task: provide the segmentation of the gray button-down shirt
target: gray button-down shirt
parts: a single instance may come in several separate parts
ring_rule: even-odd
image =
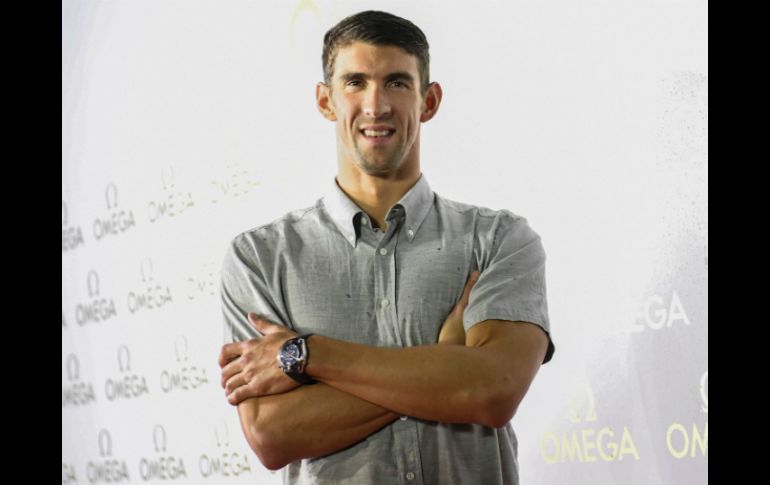
[[[466,332],[475,324],[490,319],[531,322],[549,334],[549,347],[544,363],[550,360],[554,351],[547,308],[545,276],[545,254],[539,235],[529,227],[526,219],[507,210],[497,211],[444,199],[430,189],[424,173],[418,181],[387,213],[387,230],[373,229],[371,219],[341,190],[335,179],[328,193],[311,207],[293,211],[272,222],[241,233],[230,243],[223,263],[221,291],[226,343],[260,337],[247,320],[247,312],[254,311],[301,334],[314,333],[337,339],[380,347],[399,347],[435,344],[442,324],[460,297],[471,271],[482,271],[472,290],[463,321]],[[497,429],[475,424],[452,424],[402,417],[351,447],[321,458],[297,460],[283,469],[284,484],[484,484],[518,484],[517,439],[510,423]]]

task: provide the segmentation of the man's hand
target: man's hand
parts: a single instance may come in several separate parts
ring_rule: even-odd
[[[463,320],[464,310],[467,306],[471,289],[477,280],[480,272],[475,270],[470,276],[467,282],[462,296],[450,314],[440,330],[437,344],[461,345],[465,346],[466,337],[463,324]]]
[[[251,324],[264,336],[260,339],[255,339],[224,345],[219,358],[219,364],[222,369],[221,386],[225,388],[228,401],[231,405],[237,405],[245,399],[287,392],[297,387],[301,384],[286,375],[280,367],[277,358],[278,351],[286,340],[299,335],[283,326],[258,317],[255,313],[249,313],[248,317]]]

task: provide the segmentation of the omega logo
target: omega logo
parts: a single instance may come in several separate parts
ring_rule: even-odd
[[[167,194],[163,200],[149,202],[148,207],[148,214],[150,222],[154,223],[165,216],[173,217],[181,214],[186,210],[194,206],[194,202],[191,192],[171,192],[175,185],[174,180],[175,178],[173,166],[168,166],[168,169],[161,169],[161,180],[163,189]]]
[[[70,382],[79,379],[79,363],[77,358],[74,354],[70,354],[67,359],[67,365],[66,363],[67,372],[67,377]]]
[[[147,283],[153,280],[153,267],[151,258],[147,258],[141,262],[140,267],[141,278],[143,283]]]
[[[118,362],[120,373],[130,371],[130,351],[126,345],[119,346],[118,355]],[[124,359],[126,364],[124,366]],[[123,357],[125,355],[125,360]]]
[[[664,328],[671,328],[676,321],[688,326],[692,324],[684,308],[677,292],[674,290],[667,305],[661,296],[657,295],[651,295],[645,299],[642,310],[638,315],[632,329],[635,334],[647,330],[660,330]]]
[[[108,235],[117,235],[136,225],[132,211],[118,210],[118,203],[117,188],[115,184],[110,182],[106,188],[105,195],[109,215],[103,219],[96,219],[93,225],[93,229],[96,240],[99,240]]]
[[[143,480],[159,479],[164,480],[176,480],[187,476],[186,470],[182,458],[162,455],[161,456],[152,458],[142,458],[140,462],[140,474]],[[153,428],[153,441],[155,454],[166,453],[167,449],[167,437],[166,432],[163,426],[159,424]]]
[[[140,271],[142,282],[147,285],[144,290],[130,292],[127,297],[127,303],[130,313],[133,314],[143,309],[150,310],[154,310],[160,308],[168,303],[172,302],[171,292],[169,286],[164,287],[159,284],[154,285],[150,284],[154,279],[153,272],[153,264],[151,258],[145,258],[140,264]]]
[[[627,426],[623,426],[619,431],[606,426],[599,428],[594,424],[598,419],[596,411],[597,407],[595,395],[589,382],[574,387],[568,393],[567,402],[570,422],[575,424],[584,423],[586,427],[558,433],[554,432],[546,432],[542,435],[540,445],[542,458],[549,464],[573,462],[622,461],[627,455],[639,461],[639,455],[631,433]],[[586,403],[580,404],[578,398],[582,392]]]
[[[112,441],[111,436],[107,430],[103,429],[98,433],[99,457],[112,457]]]
[[[88,297],[92,300],[88,302],[76,305],[76,319],[78,324],[82,326],[87,323],[104,321],[117,315],[114,303],[111,299],[100,298],[99,277],[95,270],[90,270],[87,276],[87,285]]]
[[[62,462],[62,484],[68,485],[72,483],[77,483],[77,479],[75,467],[70,464]]]
[[[175,351],[177,362],[187,361],[188,357],[187,355],[188,351],[188,343],[186,338],[183,334],[175,343]]]
[[[161,168],[161,176],[163,188],[164,190],[168,190],[174,187],[174,182],[175,176],[173,166],[169,165],[167,171],[165,168]],[[168,176],[166,175],[168,171]],[[167,181],[168,178],[168,183]]]
[[[68,227],[68,212],[66,203],[62,199],[62,252],[68,251],[74,249],[80,245],[84,244],[84,240],[80,226]]]
[[[220,203],[220,198],[229,198],[236,199],[245,195],[255,189],[259,184],[251,173],[238,163],[228,163],[225,166],[224,180],[212,180],[211,183],[213,193],[211,201],[214,204]]]
[[[590,385],[587,381],[582,388],[573,387],[572,391],[567,398],[567,403],[569,410],[570,421],[574,423],[579,423],[584,421],[589,422],[593,422],[597,420],[596,409],[596,403],[594,394]],[[576,403],[582,391],[585,398],[585,408],[583,409],[584,413],[581,414],[580,406]]]
[[[187,294],[188,300],[194,300],[201,297],[206,299],[217,294],[219,269],[215,269],[214,263],[206,263],[203,268],[203,271],[197,275],[191,276],[187,278]]]
[[[90,483],[111,483],[130,480],[127,467],[125,461],[112,458],[112,439],[110,434],[106,429],[102,429],[98,434],[98,447],[101,460],[97,462],[89,461],[86,468],[86,473]]]
[[[88,295],[90,299],[99,295],[99,278],[97,273],[93,270],[88,272],[87,281]]]
[[[160,377],[161,389],[167,393],[176,390],[188,390],[195,389],[203,385],[208,383],[205,368],[199,368],[193,365],[186,365],[177,370],[162,370]],[[188,343],[185,336],[181,336],[175,342],[174,347],[177,363],[184,364],[188,361]]]
[[[149,394],[149,390],[144,376],[133,374],[128,374],[131,370],[131,357],[129,349],[126,345],[121,345],[118,350],[118,364],[119,370],[122,375],[116,379],[108,379],[105,383],[105,392],[108,400],[111,401],[122,398],[124,399],[140,397],[145,394]]]
[[[668,428],[666,434],[666,444],[670,455],[677,459],[681,459],[701,457],[706,457],[708,449],[708,421],[704,421],[701,429],[695,421],[691,425],[687,425],[680,423],[672,423]],[[702,403],[699,410],[706,415],[708,411],[708,370],[700,378],[698,385],[698,390]]]
[[[79,362],[77,358],[73,353],[67,357],[66,364],[67,379],[70,384],[66,387],[62,386],[62,407],[70,405],[84,405],[96,400],[94,391],[91,383],[78,382],[80,373],[79,368]]]
[[[107,187],[105,193],[108,211],[110,209],[117,208],[117,188],[115,184],[110,182]]]
[[[215,431],[216,447],[229,447],[229,430],[226,422],[223,418],[221,421],[221,426],[215,426]]]
[[[247,472],[251,472],[251,466],[248,460],[248,455],[229,450],[229,430],[226,421],[222,419],[220,425],[215,426],[214,433],[217,451],[213,454],[202,454],[199,459],[199,472],[204,478],[219,477],[236,477]]]
[[[167,446],[167,438],[165,430],[162,425],[156,425],[153,430],[153,440],[155,447],[155,451],[158,453],[162,452],[166,452]]]

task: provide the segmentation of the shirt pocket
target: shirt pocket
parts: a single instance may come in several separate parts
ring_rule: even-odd
[[[432,292],[428,295],[420,298],[419,327],[420,332],[421,345],[431,345],[437,343],[440,331],[462,294],[462,288],[461,283],[458,283],[461,277],[455,274],[449,282],[450,277],[437,285],[444,287],[438,291]]]

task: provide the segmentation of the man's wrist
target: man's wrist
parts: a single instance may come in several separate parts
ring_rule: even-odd
[[[320,375],[326,360],[326,356],[328,339],[322,335],[314,334],[305,341],[308,348],[309,359],[305,368],[305,373],[316,380],[321,380]]]

